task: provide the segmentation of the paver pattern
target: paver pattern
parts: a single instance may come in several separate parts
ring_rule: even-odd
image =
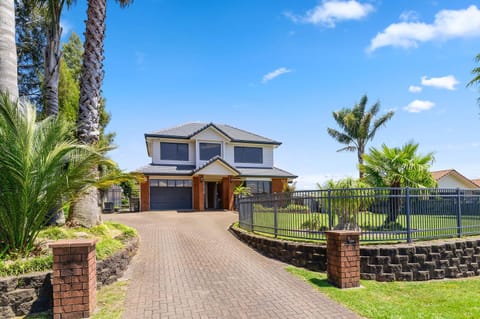
[[[137,228],[141,238],[140,250],[129,269],[129,283],[124,318],[223,318],[359,318],[355,314],[316,291],[307,283],[285,271],[286,264],[264,257],[236,239],[227,229],[230,224],[238,219],[234,212],[179,213],[175,212],[144,212],[139,213],[108,215],[105,219],[112,219]]]

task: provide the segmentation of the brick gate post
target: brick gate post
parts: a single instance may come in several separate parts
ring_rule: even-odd
[[[339,230],[337,231],[326,231],[327,245],[327,267],[328,281],[332,284],[339,288],[345,288],[360,287],[360,249],[359,242],[360,232],[354,231],[347,231]]]
[[[53,295],[53,319],[68,319],[87,318],[93,313],[96,303],[96,253],[95,246],[97,239],[86,239],[84,240],[61,240],[48,245],[53,251],[53,273],[52,277]]]

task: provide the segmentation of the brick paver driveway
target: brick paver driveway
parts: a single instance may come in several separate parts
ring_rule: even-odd
[[[304,318],[358,318],[353,313],[322,295],[306,283],[285,271],[286,264],[264,257],[239,241],[227,231],[229,225],[237,219],[237,214],[229,212],[178,213],[174,212],[145,212],[140,213],[109,215],[105,219],[113,219],[137,228],[141,237],[140,249],[129,270],[130,281],[127,296],[125,318]]]

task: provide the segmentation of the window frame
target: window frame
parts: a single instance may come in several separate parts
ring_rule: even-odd
[[[189,159],[189,145],[188,143],[168,142],[160,142],[160,160],[182,161],[188,161]],[[170,155],[167,150],[163,149],[163,147],[171,146],[173,145],[177,146],[176,147],[175,157],[166,156]],[[185,148],[186,149],[182,150],[179,148],[182,148],[185,147]],[[186,154],[181,154],[184,153]],[[182,155],[184,156],[179,156]]]
[[[207,161],[216,156],[222,156],[222,145],[221,143],[211,142],[199,142],[199,159],[202,161]],[[219,150],[219,154],[216,154],[212,156],[206,156],[209,158],[203,157],[202,156],[202,145],[213,145],[218,146]]]
[[[263,164],[263,148],[261,147],[238,146],[234,146],[234,162],[237,163],[259,164]],[[252,161],[247,159],[246,158],[245,151],[248,150],[254,150],[258,151],[259,149],[259,160]]]

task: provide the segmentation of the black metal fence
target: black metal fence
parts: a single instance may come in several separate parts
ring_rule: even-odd
[[[264,194],[237,198],[237,208],[239,212],[239,224],[241,228],[278,237],[312,240],[325,240],[325,231],[331,229],[360,227],[363,241],[388,242],[399,242],[462,236],[480,234],[480,190],[468,189],[422,189],[400,188],[365,188],[361,189],[335,189],[311,191],[300,191],[285,193]]]

